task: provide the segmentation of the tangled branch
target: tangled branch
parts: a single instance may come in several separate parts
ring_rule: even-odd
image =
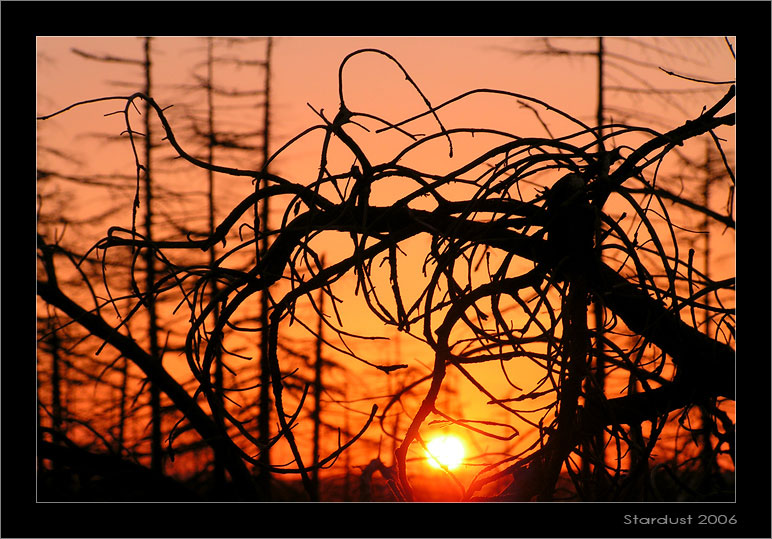
[[[656,223],[636,196],[645,196],[664,207],[665,192],[648,180],[671,150],[721,126],[734,126],[734,114],[719,115],[734,97],[734,85],[712,108],[665,133],[632,126],[605,127],[604,143],[616,146],[611,152],[592,152],[599,143],[596,129],[537,99],[510,92],[476,89],[433,107],[404,68],[390,54],[370,48],[349,54],[339,66],[340,109],[335,119],[309,128],[281,148],[271,160],[313,131],[325,132],[316,180],[309,184],[264,171],[224,167],[193,157],[180,146],[162,107],[142,93],[84,101],[38,119],[47,120],[80,105],[108,100],[125,101],[123,114],[139,174],[143,167],[135,148],[129,110],[138,99],[149,103],[175,153],[195,167],[266,182],[234,207],[210,237],[148,242],[133,230],[114,227],[92,248],[101,253],[122,247],[152,250],[165,268],[152,290],[135,290],[135,297],[176,293],[191,314],[183,351],[198,387],[192,397],[135,343],[95,313],[78,306],[58,288],[51,259],[42,245],[48,280],[38,282],[38,295],[129,358],[160,386],[205,440],[226,457],[232,478],[250,490],[245,463],[258,464],[195,401],[203,393],[213,410],[225,389],[212,384],[213,363],[227,333],[240,331],[236,320],[246,302],[264,289],[273,292],[269,326],[256,330],[267,336],[273,394],[281,437],[289,443],[295,463],[271,471],[299,474],[308,487],[310,467],[304,464],[293,428],[304,400],[291,415],[285,408],[286,381],[278,345],[283,323],[294,318],[298,301],[307,300],[317,309],[313,293],[320,290],[334,298],[333,288],[345,275],[354,275],[370,313],[386,325],[413,336],[434,349],[432,373],[404,390],[416,392],[424,381],[429,383],[405,433],[397,433],[396,474],[388,474],[406,500],[414,499],[409,478],[408,453],[432,414],[448,419],[437,403],[449,367],[463,374],[496,406],[539,429],[539,444],[487,466],[465,492],[467,499],[486,484],[511,476],[517,485],[503,494],[512,499],[551,499],[559,472],[589,437],[600,430],[631,443],[627,426],[668,417],[671,412],[718,398],[734,399],[734,349],[683,320],[678,311],[711,291],[732,289],[732,282],[718,282],[678,268],[692,267],[668,251],[660,235],[679,243],[669,219]],[[349,110],[344,101],[344,64],[356,54],[378,53],[396,64],[423,99],[425,112],[394,122]],[[525,137],[478,127],[446,129],[438,114],[446,106],[476,94],[498,94],[571,121],[579,131],[556,137]],[[243,248],[257,241],[257,232],[219,258],[215,267],[172,264],[170,253],[201,252],[224,240],[261,199],[289,200],[278,227],[264,232],[271,238],[269,250],[243,268]],[[446,138],[453,156],[453,140],[483,132],[505,140],[445,174],[403,166],[405,156],[421,153],[437,136]],[[516,360],[531,361],[543,371],[540,383],[510,400],[495,396],[463,367],[471,363],[498,362],[503,365]],[[593,366],[599,330],[609,330],[622,322],[638,343],[629,346],[614,337],[606,344],[606,361],[648,389],[613,398],[595,386]],[[349,129],[356,117],[377,120],[387,125],[375,133],[398,129],[412,140],[390,160],[374,164]],[[425,287],[411,298],[400,285],[408,278],[398,269],[398,254],[409,239],[422,237],[430,241],[424,264]],[[650,237],[652,250],[630,239],[605,205],[616,192]],[[318,240],[340,231],[352,238],[347,253],[321,267]],[[347,148],[354,165],[342,173],[330,173],[328,147],[334,137]],[[606,328],[591,328],[587,321],[587,298],[596,298],[607,311]],[[369,195],[374,185],[390,184],[402,194],[394,203],[382,207]],[[418,138],[404,127],[428,114],[436,120],[440,131]],[[340,351],[386,375],[409,365],[381,365],[349,349]],[[375,405],[361,431],[319,463],[326,466],[365,432],[378,411]],[[732,308],[712,306],[710,314],[733,333]],[[258,452],[265,449],[247,434],[239,417],[226,412],[225,417]],[[382,290],[373,283],[374,273],[385,264],[389,287]],[[352,335],[341,322],[323,321],[344,341]],[[705,208],[705,217],[726,224],[733,218]],[[628,147],[625,139],[644,136],[647,142]],[[662,373],[665,360],[676,368],[672,378]],[[641,361],[645,349],[656,347],[652,361]],[[218,293],[206,299],[205,291],[216,280]],[[539,402],[540,418],[534,420],[529,405]],[[434,208],[417,207],[429,196]],[[528,183],[539,183],[545,188],[534,193]],[[472,427],[474,420],[458,420],[457,425]]]

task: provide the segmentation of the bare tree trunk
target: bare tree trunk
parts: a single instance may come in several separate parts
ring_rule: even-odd
[[[63,377],[61,371],[61,355],[60,357],[61,344],[57,331],[52,331],[48,340],[50,348],[51,358],[52,363],[51,368],[51,423],[52,431],[57,434],[62,433],[63,429],[63,419],[62,390]],[[50,460],[51,466],[54,473],[53,477],[55,489],[61,487],[63,479],[61,465],[54,460]],[[42,430],[38,429],[38,442],[43,442]],[[42,467],[42,456],[41,458],[41,469]]]
[[[319,472],[318,468],[320,457],[320,437],[321,415],[322,372],[323,358],[322,360],[324,301],[324,293],[322,287],[319,290],[319,309],[320,313],[317,332],[315,351],[314,374],[314,411],[313,418],[314,422],[313,435],[313,468],[311,480],[314,498],[319,500]],[[324,256],[322,258],[322,266],[324,266]]]
[[[50,334],[49,343],[51,348],[52,362],[52,427],[54,431],[59,432],[62,426],[62,413],[61,390],[62,378],[60,370],[61,359],[59,353],[60,347],[59,338],[55,331]]]
[[[267,444],[270,438],[271,393],[270,370],[267,332],[260,332],[260,384],[258,427],[258,440],[263,444]],[[271,59],[272,38],[267,38],[264,88],[265,92],[263,136],[263,169],[266,170],[270,152],[269,148],[270,136],[270,95]],[[268,230],[269,208],[268,197],[262,201],[260,216],[260,224],[254,228],[256,233],[261,233],[258,245],[258,256],[264,256],[268,248],[268,241],[267,234]],[[270,474],[270,453],[266,446],[260,453],[259,462],[263,466],[257,479],[258,488],[263,492],[267,499],[271,499]],[[269,307],[268,292],[265,290],[260,293],[260,327],[268,328],[270,324],[268,311]],[[267,187],[268,183],[266,178],[262,182],[262,187]]]
[[[158,388],[162,389],[207,444],[216,452],[222,452],[230,475],[234,482],[234,487],[244,500],[254,500],[256,495],[252,479],[233,440],[220,436],[219,431],[210,417],[175,379],[158,364],[157,358],[146,352],[133,338],[123,335],[98,315],[84,309],[63,293],[56,285],[54,279],[47,281],[37,281],[37,293],[43,300],[59,309],[80,324],[92,334],[111,344],[123,355],[136,364],[151,381],[157,381]]]
[[[702,476],[700,492],[711,492],[713,488],[712,480],[714,471],[718,469],[710,433],[716,428],[709,408],[701,404],[699,408],[701,425],[699,431],[701,447],[700,456]],[[709,208],[710,184],[713,177],[711,169],[711,146],[706,144],[705,167],[705,177],[703,186],[702,203],[705,208]],[[704,274],[706,279],[710,279],[710,220],[706,214],[702,226],[704,234]],[[704,309],[704,333],[710,336],[710,294],[706,294],[704,300],[709,309]]]
[[[146,303],[149,319],[148,327],[150,354],[157,362],[162,363],[161,353],[158,337],[159,332],[156,307],[155,296],[153,292],[155,280],[155,261],[153,249],[146,249],[144,255],[146,275]],[[151,173],[152,141],[151,122],[152,110],[150,105],[146,103],[144,112],[145,148],[144,169],[145,211],[144,234],[149,245],[153,242],[152,228],[153,206],[152,177]],[[160,390],[155,382],[151,381],[150,388],[151,421],[152,425],[151,440],[151,470],[162,474],[163,467]],[[152,95],[151,70],[151,37],[144,37],[144,69],[146,85],[145,90],[146,95]]]
[[[400,422],[401,414],[395,412],[394,416],[393,435],[391,442],[391,449],[390,454],[391,458],[390,465],[395,467],[396,463],[395,456],[399,444],[398,435],[400,431]],[[399,363],[402,357],[401,337],[399,332],[397,331],[395,335],[395,347],[396,359],[395,363]],[[387,377],[388,385],[388,392],[391,396],[392,392],[391,383],[392,377]]]
[[[589,437],[583,448],[582,469],[583,484],[584,490],[582,494],[585,500],[598,500],[605,496],[601,484],[604,475],[605,451],[605,437],[602,430],[593,437]],[[594,353],[595,359],[595,365],[593,371],[594,379],[588,383],[586,390],[591,395],[603,395],[605,384],[605,365],[603,339],[604,315],[603,306],[596,296],[592,302],[595,333]],[[604,95],[605,91],[604,80],[604,65],[605,53],[603,36],[599,36],[598,42],[597,58],[598,62],[597,81],[597,102],[596,115],[598,146],[598,151],[602,153],[605,149],[602,139],[604,119]],[[603,256],[601,246],[599,243],[596,247],[599,256]],[[596,241],[600,243],[601,235],[596,233]],[[604,174],[605,170],[602,165],[598,174]]]
[[[116,452],[122,456],[123,450],[125,443],[125,431],[127,415],[126,412],[126,408],[128,381],[128,370],[129,360],[124,357],[122,363],[123,365],[120,371],[121,375],[121,382],[119,402],[119,412],[118,429],[116,443]]]
[[[344,461],[345,465],[345,469],[343,491],[343,501],[352,501],[351,490],[351,451],[348,450],[344,452],[345,457]],[[347,405],[344,409],[344,427],[346,433],[350,432],[350,412]],[[344,400],[348,401],[348,392],[344,388]]]
[[[214,163],[215,153],[215,118],[214,95],[214,62],[213,49],[214,41],[212,37],[207,37],[207,70],[206,87],[207,109],[207,129],[208,139],[207,148],[208,152],[207,159],[208,163]],[[224,401],[222,392],[224,385],[223,360],[221,347],[217,346],[214,351],[214,406],[212,412],[215,423],[225,432],[225,426],[223,416]],[[208,217],[208,232],[210,236],[214,234],[215,226],[214,172],[208,168],[207,175]],[[225,485],[225,468],[221,454],[214,453],[214,490],[216,498],[222,495]],[[209,264],[212,271],[216,271],[216,246],[214,242],[209,250]],[[213,275],[211,282],[210,298],[215,297],[218,291],[217,278]],[[215,303],[213,311],[213,324],[216,328],[219,317],[219,304]]]

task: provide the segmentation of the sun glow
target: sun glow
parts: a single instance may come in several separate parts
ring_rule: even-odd
[[[451,435],[436,437],[427,444],[427,460],[430,465],[436,468],[445,467],[449,469],[455,469],[462,463],[464,455],[464,447],[459,438]]]

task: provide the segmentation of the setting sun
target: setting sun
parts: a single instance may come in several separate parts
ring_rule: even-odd
[[[464,448],[462,442],[456,436],[440,436],[427,443],[427,459],[430,465],[436,468],[443,466],[449,469],[455,469],[461,464],[464,456]]]

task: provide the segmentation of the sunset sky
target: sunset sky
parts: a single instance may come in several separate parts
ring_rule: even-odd
[[[272,133],[270,147],[273,152],[307,127],[321,123],[315,111],[322,111],[330,121],[338,110],[338,69],[342,60],[357,49],[378,48],[398,60],[433,106],[468,91],[481,88],[503,90],[538,99],[593,126],[597,108],[597,38],[550,38],[549,47],[585,53],[571,56],[537,54],[547,49],[543,37],[322,37],[282,36],[274,38],[272,57],[271,98]],[[724,36],[710,37],[605,38],[606,61],[604,76],[607,122],[628,122],[666,132],[699,114],[703,107],[721,96],[726,85],[705,85],[669,75],[665,71],[711,81],[734,80],[734,59]],[[76,102],[106,96],[119,96],[142,90],[141,67],[88,60],[72,52],[73,48],[90,54],[141,60],[143,52],[139,37],[42,37],[38,37],[37,87],[38,115],[53,112]],[[116,101],[82,106],[38,125],[40,142],[67,152],[66,160],[39,153],[40,165],[55,164],[60,171],[75,174],[133,174],[133,160],[128,144],[102,143],[97,136],[115,139],[125,128],[121,115],[110,115],[118,106]],[[342,75],[347,108],[395,122],[426,111],[426,104],[393,63],[380,54],[364,53],[349,60]],[[193,66],[202,62],[205,41],[197,38],[159,37],[152,40],[154,98],[163,107],[173,128],[184,132],[192,106],[201,106],[202,94],[183,89],[194,84]],[[542,120],[555,132],[569,133],[574,127],[558,115],[542,111],[540,117],[514,97],[477,94],[442,109],[438,116],[446,127],[483,127],[502,130],[521,137],[546,135]],[[272,163],[273,172],[304,184],[317,174],[321,136],[316,133],[296,143]],[[422,169],[438,172],[458,167],[493,141],[480,135],[477,140],[460,139],[453,159],[448,158],[447,143],[441,139],[419,154]],[[393,131],[374,135],[384,125],[370,119],[356,120],[371,132],[352,126],[352,131],[374,161],[391,159],[411,141]],[[244,67],[218,70],[215,82],[226,89],[251,90],[262,88],[264,75],[260,68]],[[244,130],[261,121],[260,111],[253,105],[235,118],[222,111],[218,127]],[[219,46],[218,54],[232,57],[238,53],[257,60],[265,58],[263,40],[236,47]],[[218,189],[240,199],[250,189],[242,178],[218,182]],[[259,151],[234,164],[221,156],[219,163],[254,169],[260,165]],[[416,132],[437,130],[435,121],[428,117],[406,127]],[[183,145],[189,153],[202,157],[203,148]],[[652,90],[673,90],[664,97],[646,93]],[[78,208],[78,217],[91,210],[86,202]],[[168,146],[157,153],[173,158]],[[731,137],[725,143],[730,152],[734,143]],[[183,174],[203,174],[188,168]],[[123,194],[129,203],[132,192]],[[728,41],[737,52],[733,37]],[[219,216],[228,208],[219,206]]]
[[[537,37],[325,37],[277,36],[273,41],[271,89],[272,151],[280,147],[300,132],[321,121],[312,108],[331,120],[339,110],[338,69],[345,56],[359,49],[380,49],[397,59],[433,106],[476,88],[497,89],[533,97],[593,126],[597,120],[597,38],[550,38],[551,47],[585,54],[544,56],[545,42]],[[735,80],[736,38],[712,37],[606,38],[607,64],[605,68],[607,123],[643,124],[663,133],[693,119],[725,93],[727,85],[700,85],[683,77],[717,81]],[[92,61],[73,53],[72,48],[102,56],[142,59],[142,44],[138,37],[41,37],[37,39],[37,114],[46,115],[80,101],[107,96],[128,95],[142,89],[139,67]],[[134,163],[128,145],[105,141],[100,135],[116,137],[126,128],[120,115],[108,115],[124,105],[116,101],[82,106],[39,124],[38,144],[64,152],[68,158],[39,151],[39,163],[65,174],[134,174]],[[378,53],[359,54],[348,63],[342,75],[346,102],[350,110],[374,115],[394,123],[426,111],[426,104],[394,63]],[[570,133],[574,127],[559,115],[540,109],[539,114],[511,96],[474,95],[440,110],[438,116],[446,127],[484,127],[505,131],[523,137]],[[204,41],[193,37],[154,37],[154,98],[162,108],[174,105],[166,114],[173,128],[186,125],[188,112],[200,97],[180,86],[194,84],[191,65],[201,62]],[[273,163],[271,171],[298,183],[309,184],[318,173],[321,137],[316,135],[294,146]],[[419,371],[429,373],[432,359],[425,347],[404,337],[382,345],[362,344],[374,362],[393,363],[406,360]],[[368,117],[355,120],[370,131],[351,127],[374,160],[388,161],[411,141],[393,132],[375,134],[383,125]],[[454,145],[454,158],[449,157],[447,144],[441,137],[420,160],[421,169],[440,171],[458,167],[490,140],[482,136]],[[63,185],[74,194],[61,211],[82,217],[102,211],[108,204],[92,192]],[[261,88],[263,71],[247,66],[231,70],[217,83],[232,89]],[[217,209],[220,217],[253,189],[248,179],[224,177],[217,185],[227,202]],[[484,397],[469,387],[458,403],[447,397],[447,409],[466,416],[482,417],[489,408]],[[722,276],[733,274],[733,237],[717,241],[715,272]],[[188,167],[184,173],[176,170],[168,176],[169,187],[201,191],[203,174]],[[499,365],[470,367],[494,391],[506,391],[508,384],[500,375]],[[133,190],[124,190],[108,199],[117,206],[116,221],[128,226]],[[373,320],[355,315],[346,320],[351,331],[384,331]],[[257,123],[260,113],[238,111],[234,117],[223,113],[223,125]],[[67,240],[86,248],[107,232],[102,228],[89,237],[68,230]],[[264,59],[264,41],[256,41],[238,54]],[[438,130],[434,119],[424,118],[410,131]],[[482,455],[494,448],[485,441],[466,440]],[[259,154],[247,154],[241,168],[258,168]],[[378,194],[385,206],[401,188],[397,186]],[[722,129],[729,152],[734,148],[734,129]],[[418,276],[422,258],[418,255],[405,264]],[[352,422],[359,426],[370,403],[362,404]],[[408,280],[405,294],[416,293],[424,283],[416,277],[413,290]],[[711,204],[723,208],[727,200],[722,192]],[[403,403],[407,412],[415,413],[416,403]],[[519,375],[534,378],[539,374],[525,369]],[[189,146],[192,155],[203,156],[201,148]],[[667,98],[650,90],[672,90]],[[342,160],[334,165],[346,170],[351,164]],[[330,244],[329,251],[334,258],[339,246]],[[378,386],[386,393],[394,381]],[[285,208],[275,208],[274,220]],[[340,285],[351,289],[353,280]],[[168,148],[157,153],[171,156]],[[222,55],[232,51],[222,46]]]
[[[506,37],[302,37],[275,37],[273,55],[272,97],[276,146],[319,120],[307,104],[334,116],[338,105],[338,66],[346,55],[358,49],[378,48],[397,58],[433,105],[475,88],[500,89],[535,97],[584,120],[593,120],[597,101],[597,60],[590,56],[517,55],[513,52],[545,50],[540,38]],[[119,95],[124,91],[106,81],[138,79],[138,68],[90,61],[71,53],[72,47],[95,54],[141,59],[141,40],[129,37],[42,37],[38,37],[38,113],[53,111],[77,101],[108,95]],[[734,61],[723,37],[708,38],[606,38],[608,54],[630,57],[632,64],[611,56],[606,67],[606,85],[663,89],[695,88],[694,84],[668,75],[657,67],[686,75],[712,80],[734,80]],[[424,111],[422,101],[394,65],[381,55],[360,55],[346,66],[344,82],[349,107],[396,119]],[[179,99],[179,92],[170,86],[190,79],[190,65],[203,48],[203,41],[190,38],[161,37],[154,40],[156,101],[168,105]],[[514,108],[510,100],[472,98],[475,107],[456,106],[478,121],[501,115],[501,106]],[[626,96],[610,90],[605,97],[608,104],[645,113],[653,100],[638,95]],[[589,52],[598,50],[595,38],[569,39],[552,38],[550,42],[558,48]],[[698,97],[679,98],[682,113],[698,113],[703,100]],[[261,84],[260,70],[243,68],[243,76]],[[262,44],[254,42],[255,57],[261,57]]]

